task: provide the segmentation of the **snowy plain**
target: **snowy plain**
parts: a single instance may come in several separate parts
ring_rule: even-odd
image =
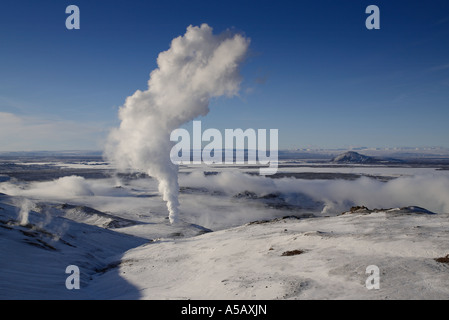
[[[165,204],[159,195],[156,181],[144,175],[117,175],[109,165],[101,161],[15,161],[3,162],[0,181],[0,299],[449,299],[449,266],[443,258],[449,254],[449,172],[438,167],[343,165],[339,166],[308,163],[279,167],[282,173],[318,173],[337,174],[326,179],[287,177],[271,178],[250,174],[254,168],[238,167],[233,168],[193,166],[180,168],[179,177],[180,186],[181,222],[175,225],[169,223]],[[65,272],[67,265],[77,265],[81,272],[81,289],[69,291],[64,284],[68,276]],[[380,288],[368,290],[366,284],[370,264],[379,267]],[[27,180],[13,174],[33,169],[34,179]],[[358,211],[344,214],[353,206],[365,206],[376,211]],[[45,179],[37,176],[40,169],[46,176],[50,171],[58,177]],[[400,210],[386,210],[417,205],[432,212],[425,212],[416,207]],[[341,180],[340,173],[350,173],[359,177]]]

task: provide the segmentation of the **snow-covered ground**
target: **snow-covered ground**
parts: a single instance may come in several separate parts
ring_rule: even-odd
[[[293,168],[290,172],[334,172],[349,170],[354,173],[396,176],[394,180],[380,181],[365,176],[355,180],[333,180],[282,178],[275,179],[245,174],[251,169],[186,167],[180,169],[179,179],[181,188],[181,223],[172,226],[168,221],[165,204],[158,194],[156,181],[146,177],[118,177],[89,179],[78,176],[69,176],[47,181],[22,181],[4,176],[0,183],[0,255],[0,299],[349,299],[449,299],[449,265],[444,258],[449,254],[449,179],[446,172],[434,168],[400,168],[364,166],[347,167],[315,166],[311,168]],[[77,265],[81,273],[81,289],[66,289],[66,279],[71,275],[65,272],[68,265]],[[373,265],[379,268],[379,289],[367,289],[368,267]],[[341,215],[354,205],[386,209],[368,210],[363,208]],[[421,206],[436,214],[417,208],[387,210],[387,208]],[[86,168],[101,170],[98,164],[85,163]]]
[[[449,253],[448,215],[430,215],[390,213],[379,212],[367,215],[359,214],[301,220],[290,218],[263,223],[246,225],[186,239],[165,241],[147,244],[126,252],[116,270],[109,275],[107,273],[93,282],[91,289],[110,298],[131,298],[126,291],[117,289],[112,284],[116,273],[137,289],[142,299],[449,299],[449,265],[433,260]],[[376,265],[380,269],[379,282],[380,288],[369,290],[366,286],[366,281],[370,274],[366,274],[366,267]],[[289,256],[282,253],[299,249],[301,254]]]

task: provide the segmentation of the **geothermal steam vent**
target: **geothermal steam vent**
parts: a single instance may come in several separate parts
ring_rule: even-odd
[[[110,133],[105,152],[108,159],[116,164],[119,170],[131,169],[147,173],[158,180],[160,192],[166,202],[171,224],[179,219],[178,184],[178,168],[170,161],[170,151],[173,145],[170,139],[170,132],[201,115],[205,116],[209,111],[209,102],[212,97],[237,95],[240,83],[239,64],[245,56],[249,45],[249,40],[241,35],[227,32],[215,36],[208,24],[203,24],[199,27],[189,26],[185,34],[172,40],[170,48],[166,51],[160,53],[157,60],[158,68],[152,71],[148,83],[148,90],[144,91],[137,90],[133,95],[128,97],[125,103],[119,110],[120,126]]]

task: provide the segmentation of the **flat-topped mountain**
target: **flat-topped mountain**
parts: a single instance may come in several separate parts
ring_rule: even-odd
[[[338,163],[376,163],[380,161],[381,160],[369,156],[363,155],[353,151],[349,151],[334,157],[331,161],[331,162]]]
[[[365,164],[388,163],[402,163],[405,161],[391,158],[387,158],[373,157],[365,155],[352,151],[348,151],[337,156],[332,159],[331,160],[332,163],[342,163],[361,164]]]

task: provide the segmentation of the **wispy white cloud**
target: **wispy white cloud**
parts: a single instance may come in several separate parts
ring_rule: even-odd
[[[100,149],[107,133],[107,129],[103,124],[93,123],[81,123],[67,120],[57,119],[49,119],[32,116],[25,116],[7,112],[0,112],[0,151],[25,151],[48,150],[71,150],[80,149],[87,150]]]

